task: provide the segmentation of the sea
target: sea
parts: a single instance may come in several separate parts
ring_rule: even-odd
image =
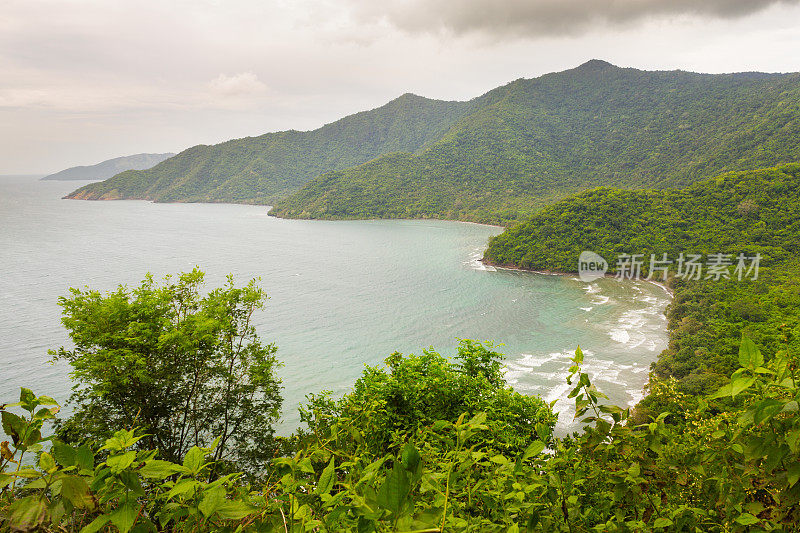
[[[86,181],[40,181],[39,176],[0,176],[0,403],[17,400],[21,386],[66,402],[73,384],[67,363],[53,363],[47,351],[70,344],[57,301],[73,287],[112,291],[120,285],[135,287],[149,273],[158,278],[199,268],[206,273],[206,291],[221,285],[230,273],[240,285],[256,277],[271,299],[254,320],[260,338],[277,345],[284,401],[279,433],[290,434],[299,424],[298,408],[308,394],[329,390],[338,396],[347,393],[367,366],[380,366],[392,352],[417,353],[429,348],[452,358],[460,338],[492,341],[505,356],[506,379],[515,390],[554,402],[559,415],[558,432],[565,433],[578,429],[566,379],[573,354],[579,345],[585,354],[584,366],[598,388],[616,405],[633,405],[641,399],[651,363],[667,345],[665,309],[671,298],[662,287],[646,282],[605,278],[586,283],[571,275],[552,275],[484,267],[480,259],[489,239],[503,228],[477,224],[427,220],[310,221],[270,218],[266,206],[128,201],[97,202],[61,199]]]

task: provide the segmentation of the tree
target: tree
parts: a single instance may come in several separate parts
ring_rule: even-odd
[[[432,349],[423,351],[422,355],[394,353],[385,359],[386,367],[367,366],[351,392],[338,400],[333,400],[328,393],[308,396],[308,403],[301,407],[301,420],[307,424],[308,431],[299,430],[301,439],[310,434],[318,435],[331,431],[332,422],[346,420],[365,431],[367,449],[378,455],[394,449],[405,439],[415,439],[419,430],[438,421],[456,422],[462,414],[470,418],[481,412],[488,413],[494,449],[510,453],[518,453],[540,436],[547,438],[555,425],[556,417],[541,397],[519,394],[506,384],[502,368],[503,355],[497,352],[493,344],[469,340],[462,340],[452,361]]]
[[[160,286],[149,274],[135,290],[120,285],[116,291],[105,294],[89,289],[71,289],[71,296],[59,299],[63,312],[62,320],[74,344],[72,350],[62,347],[50,353],[57,359],[68,361],[72,368],[72,378],[76,381],[70,401],[75,413],[59,429],[60,437],[74,442],[88,439],[101,442],[122,427],[140,427],[147,436],[139,441],[143,449],[156,449],[165,460],[179,462],[192,446],[206,446],[219,437],[213,460],[255,473],[275,452],[273,425],[278,419],[281,405],[280,380],[274,375],[278,365],[275,345],[260,342],[253,325],[253,313],[263,308],[268,297],[253,279],[245,287],[236,288],[231,275],[223,287],[201,295],[204,273],[196,269],[174,279],[168,275]]]

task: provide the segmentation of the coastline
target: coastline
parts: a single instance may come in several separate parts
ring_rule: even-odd
[[[445,218],[420,217],[414,218],[382,218],[378,217],[372,218],[345,217],[327,218],[307,218],[279,216],[271,213],[275,203],[264,203],[257,201],[227,201],[223,200],[217,201],[213,200],[183,201],[179,200],[159,201],[149,197],[111,197],[106,195],[99,197],[90,197],[85,193],[76,194],[77,190],[69,193],[61,198],[67,200],[94,201],[144,201],[152,203],[171,204],[192,204],[196,203],[207,204],[246,205],[263,207],[267,208],[267,215],[273,218],[287,220],[323,221],[327,222],[346,221],[432,221],[452,222],[499,228],[504,230],[510,227],[506,225]],[[77,180],[47,180],[51,181],[79,181]],[[93,180],[92,183],[99,181],[104,180]]]
[[[482,258],[478,261],[486,266],[490,266],[497,269],[536,273],[538,274],[558,276],[577,276],[579,272],[573,271],[546,270],[521,267],[517,265],[503,264],[496,263]],[[665,283],[660,281],[638,278],[634,280],[632,279],[629,281],[641,281],[653,284],[664,290],[671,299],[674,298],[674,291]],[[616,275],[606,273],[603,277],[617,279]]]

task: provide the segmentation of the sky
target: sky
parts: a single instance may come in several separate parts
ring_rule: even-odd
[[[594,57],[621,66],[653,70],[678,69],[712,73],[745,71],[800,72],[800,0],[175,0],[0,0],[0,174],[42,174],[140,152],[177,152],[197,144],[208,144],[285,129],[310,130],[357,111],[375,108],[406,92],[447,100],[468,100],[506,82],[572,68]]]

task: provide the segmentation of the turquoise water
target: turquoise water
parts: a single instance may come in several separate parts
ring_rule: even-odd
[[[292,221],[268,217],[265,207],[216,204],[154,204],[142,201],[90,202],[60,199],[83,182],[42,182],[30,177],[0,177],[0,402],[15,398],[21,385],[65,401],[71,385],[65,365],[49,365],[47,350],[68,343],[56,301],[72,286],[112,290],[118,283],[137,284],[148,271],[157,276],[189,270],[197,265],[207,273],[207,287],[217,286],[231,272],[240,284],[256,276],[271,297],[265,311],[256,318],[261,338],[278,344],[285,398],[282,431],[287,433],[298,424],[297,407],[307,393],[328,389],[341,394],[349,389],[366,364],[380,364],[392,351],[415,352],[431,346],[451,356],[459,338],[495,340],[507,355],[507,377],[517,390],[559,400],[559,409],[567,409],[565,376],[573,350],[580,344],[586,354],[586,366],[600,388],[621,404],[638,400],[650,364],[666,344],[664,310],[669,298],[659,286],[603,279],[587,285],[574,278],[484,268],[478,260],[489,237],[501,231],[496,227],[440,221]],[[562,430],[572,426],[568,411],[559,419]]]

